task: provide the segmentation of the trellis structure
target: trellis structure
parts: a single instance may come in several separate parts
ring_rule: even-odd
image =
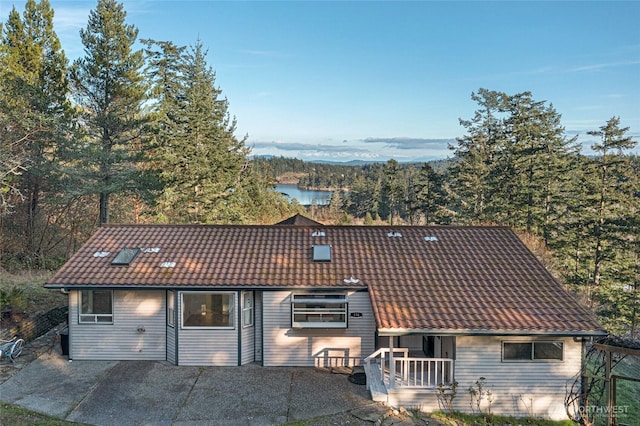
[[[611,336],[596,339],[587,352],[583,370],[572,386],[566,400],[567,414],[574,420],[582,424],[589,426],[596,424],[595,420],[596,414],[602,414],[606,416],[606,426],[618,425],[617,416],[620,410],[617,404],[617,381],[622,380],[631,381],[640,383],[640,377],[630,377],[613,374],[614,367],[627,356],[635,356],[640,357],[640,342]],[[593,371],[588,371],[590,365]]]

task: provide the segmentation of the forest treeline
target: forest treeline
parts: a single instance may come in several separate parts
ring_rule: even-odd
[[[466,133],[450,147],[452,154],[448,160],[422,164],[405,164],[392,160],[355,167],[310,163],[285,158],[255,159],[261,170],[271,170],[273,179],[280,174],[298,173],[302,187],[335,189],[329,216],[339,223],[446,225],[502,225],[511,227],[526,239],[539,245],[564,283],[581,298],[583,303],[593,309],[610,331],[637,337],[640,333],[640,182],[640,157],[631,153],[636,144],[626,128],[622,128],[618,117],[611,118],[599,128],[588,132],[597,142],[591,146],[594,155],[583,155],[576,137],[568,137],[561,123],[561,115],[547,102],[534,100],[531,93],[510,94],[483,89],[471,95],[478,107],[473,117],[459,120]]]
[[[56,268],[102,223],[272,223],[304,209],[273,190],[277,175],[296,172],[303,187],[336,189],[330,206],[323,211],[323,220],[338,223],[365,223],[461,225],[505,225],[538,242],[550,255],[562,281],[582,299],[614,333],[638,336],[640,299],[639,158],[631,154],[636,144],[618,117],[612,117],[588,133],[597,140],[589,157],[583,154],[575,137],[568,136],[552,104],[534,99],[530,92],[510,94],[480,88],[472,97],[478,106],[474,116],[460,120],[462,136],[451,147],[451,158],[437,163],[405,164],[393,160],[359,166],[338,166],[278,158],[252,158],[245,139],[235,137],[236,121],[206,59],[206,49],[199,40],[191,46],[177,46],[173,42],[145,39],[133,24],[128,23],[123,5],[114,0],[98,0],[80,34],[85,55],[69,63],[53,26],[53,12],[47,0],[28,0],[22,13],[14,8],[0,28],[0,268]]]
[[[199,40],[189,47],[142,38],[135,26],[127,22],[123,5],[113,0],[100,0],[90,13],[86,28],[79,31],[85,54],[71,63],[67,59],[53,26],[53,11],[48,1],[28,0],[22,13],[13,8],[0,30],[0,268],[54,268],[72,253],[103,222],[150,223],[270,223],[302,210],[273,189],[273,183],[256,173],[244,140],[234,136],[236,120],[230,113],[228,102],[216,84],[215,72],[206,62],[206,49]]]

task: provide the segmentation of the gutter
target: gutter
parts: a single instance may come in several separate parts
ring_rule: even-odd
[[[606,336],[608,332],[604,330],[522,330],[462,329],[411,329],[396,328],[392,329],[378,329],[378,336],[400,336],[410,334],[419,334],[439,336],[547,336],[570,337],[579,337]]]
[[[284,290],[291,291],[298,290],[326,292],[327,291],[367,291],[368,287],[363,285],[357,286],[270,286],[260,285],[256,286],[246,285],[218,285],[214,284],[202,285],[125,285],[100,284],[94,285],[90,284],[82,285],[69,285],[54,283],[45,283],[43,288],[50,289],[58,289],[66,291],[71,290],[100,289],[125,290],[173,290],[177,291],[200,290],[236,290],[240,289],[248,291],[255,290],[276,290],[280,291]]]

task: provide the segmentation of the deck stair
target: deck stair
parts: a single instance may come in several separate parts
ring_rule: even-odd
[[[388,402],[388,396],[386,387],[383,382],[380,364],[376,362],[364,362],[364,370],[367,378],[366,385],[368,391],[369,389],[373,401],[380,402]]]

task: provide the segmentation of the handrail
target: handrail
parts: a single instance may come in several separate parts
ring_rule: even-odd
[[[405,348],[394,348],[393,353],[401,353],[403,356],[393,359],[394,363],[394,368],[389,367],[388,371],[386,371],[389,361],[387,354],[391,352],[389,348],[380,348],[364,359],[365,364],[370,364],[376,358],[380,358],[380,371],[382,382],[388,382],[384,379],[388,376],[389,385],[400,387],[431,388],[437,387],[440,384],[449,384],[453,381],[454,373],[454,360],[451,358],[417,358],[409,357],[409,349]],[[393,377],[389,376],[393,370]]]
[[[386,353],[390,352],[389,348],[383,348],[385,347],[381,348],[380,348],[370,355],[364,359],[364,362],[369,363],[375,358]],[[397,352],[403,353],[405,358],[407,358],[409,353],[409,349],[407,348],[394,348],[393,350],[394,354]]]
[[[384,348],[380,348],[372,354],[369,357],[365,358],[365,363],[369,364],[375,357],[380,356],[380,366],[381,378],[384,383],[385,368],[385,364],[386,354],[391,352],[390,348],[386,348],[382,347]],[[393,348],[393,353],[401,353],[405,356],[399,359],[408,359],[409,349],[407,348]]]

